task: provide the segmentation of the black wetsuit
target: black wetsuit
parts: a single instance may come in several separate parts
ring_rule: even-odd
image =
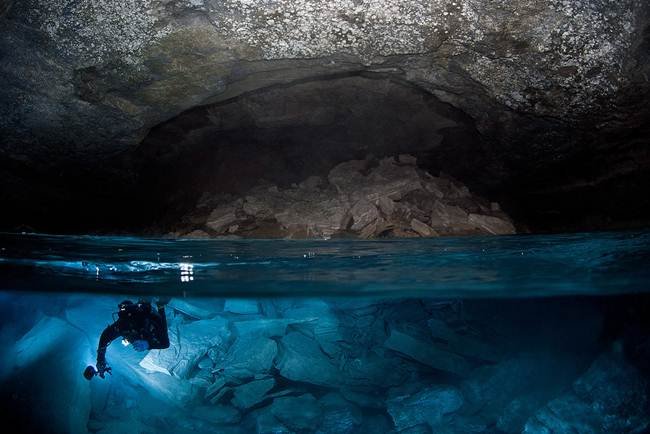
[[[158,306],[157,312],[153,311],[150,303],[144,302],[131,305],[125,311],[120,311],[118,320],[109,326],[102,332],[99,343],[97,353],[97,368],[102,374],[106,367],[106,362],[105,355],[107,347],[112,341],[121,336],[130,342],[134,342],[138,340],[146,340],[150,349],[167,349],[170,345],[165,312],[163,304]]]

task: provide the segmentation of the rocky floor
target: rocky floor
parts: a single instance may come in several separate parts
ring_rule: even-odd
[[[185,217],[180,229],[169,235],[173,236],[206,238],[216,236],[307,238],[355,237],[366,238],[389,237],[433,237],[447,235],[493,234],[511,234],[516,232],[512,222],[499,206],[471,193],[468,188],[457,181],[446,177],[435,177],[417,168],[416,159],[408,154],[394,158],[355,160],[339,164],[330,171],[326,179],[314,175],[287,189],[279,189],[277,185],[266,184],[255,187],[243,197],[204,194],[195,211]]]
[[[87,383],[80,374],[85,363],[92,363],[95,343],[114,299],[81,301],[72,297],[59,309],[51,309],[6,354],[13,355],[13,370],[1,369],[4,390],[13,390],[14,402],[22,402],[21,411],[32,411],[31,421],[46,417],[53,432],[90,432],[103,434],[125,432],[320,433],[613,433],[641,433],[650,428],[648,373],[630,359],[620,338],[602,341],[603,314],[592,300],[448,301],[420,299],[337,299],[195,300],[173,299],[168,308],[171,348],[140,353],[115,341],[106,354],[114,375]],[[8,339],[7,326],[3,326],[3,343]]]

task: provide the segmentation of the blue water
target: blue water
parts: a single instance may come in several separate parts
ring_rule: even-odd
[[[0,290],[40,290],[184,295],[201,296],[372,295],[446,297],[523,297],[636,293],[650,290],[650,232],[624,232],[620,233],[599,233],[370,241],[197,240],[167,240],[124,237],[26,235],[0,234]]]
[[[549,434],[554,433],[650,433],[650,231],[369,241],[171,240],[119,237],[0,234],[0,417],[3,432],[56,433],[403,433]],[[94,365],[100,333],[114,321],[118,303],[126,298],[152,300],[164,296],[171,298],[166,309],[171,348],[140,352],[118,339],[109,346],[106,356],[114,374],[88,381],[81,375],[86,365]]]

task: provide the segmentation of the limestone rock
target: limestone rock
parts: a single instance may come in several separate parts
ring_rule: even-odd
[[[336,393],[330,393],[319,399],[319,405],[323,411],[322,422],[319,428],[319,432],[326,434],[341,434],[358,432],[359,426],[362,422],[362,412],[355,406]]]
[[[387,217],[391,217],[395,209],[395,202],[391,199],[387,197],[383,197],[379,198],[378,203],[379,208],[383,214]]]
[[[299,323],[306,320],[295,319],[275,318],[268,319],[264,318],[262,319],[255,319],[244,321],[237,321],[233,322],[233,330],[237,336],[246,337],[264,337],[268,338],[285,336],[288,325],[291,324]]]
[[[386,348],[396,351],[433,368],[459,375],[464,376],[471,370],[471,364],[461,356],[442,350],[436,348],[434,343],[422,340],[395,329],[391,329],[390,335],[384,344]]]
[[[238,207],[232,204],[215,209],[211,212],[206,222],[207,227],[219,233],[223,233],[231,226],[239,220],[237,216]]]
[[[170,329],[170,348],[163,350],[151,350],[140,363],[142,367],[151,371],[155,371],[181,378],[186,378],[190,372],[207,352],[210,347],[224,344],[230,335],[226,320],[222,318],[206,320],[201,320],[179,325],[176,329]]]
[[[362,184],[364,178],[361,172],[365,170],[368,165],[368,162],[364,160],[352,160],[338,165],[329,171],[328,178],[329,183],[334,186],[337,190],[341,194],[354,190],[361,182]]]
[[[276,366],[279,371],[281,376],[294,381],[300,381],[318,385],[329,386],[333,384],[337,384],[342,380],[336,367],[332,362],[321,350],[315,340],[309,338],[298,332],[290,332],[281,340]]]
[[[275,399],[270,407],[270,411],[273,416],[289,428],[296,431],[311,429],[319,424],[322,412],[317,400],[310,394],[305,394],[297,397],[283,397]]]
[[[458,206],[446,204],[440,201],[436,201],[434,204],[430,222],[430,224],[434,229],[449,232],[456,230],[460,231],[469,229],[471,227],[468,221],[468,213]]]
[[[403,394],[395,391],[396,396],[387,401],[388,412],[391,416],[398,431],[400,431],[426,423],[429,427],[434,428],[443,421],[443,417],[460,409],[464,401],[461,392],[452,386],[442,386],[442,385],[424,389],[414,394],[407,393]]]
[[[433,237],[441,235],[513,233],[514,229],[503,212],[491,210],[487,201],[472,195],[466,187],[456,181],[442,177],[437,178],[418,170],[415,157],[401,154],[398,161],[393,158],[354,160],[341,163],[330,170],[327,181],[315,175],[287,189],[269,191],[263,184],[251,189],[244,198],[220,206],[211,213],[204,225],[219,233],[254,236],[270,234],[262,229],[266,225],[276,225],[276,235],[291,238],[329,238],[339,235],[354,235],[364,239],[380,236],[407,237]],[[470,221],[469,214],[484,210],[485,214],[472,216]]]
[[[379,213],[376,207],[366,199],[362,199],[353,205],[350,211],[352,218],[352,224],[351,229],[354,231],[359,231],[375,221],[379,217]]]
[[[240,413],[234,408],[230,406],[220,405],[214,405],[212,406],[203,406],[195,407],[192,411],[192,416],[201,419],[205,420],[211,423],[219,425],[224,424],[231,424],[239,422],[241,418]]]
[[[560,433],[581,432],[644,432],[650,427],[650,417],[646,411],[650,402],[648,394],[648,381],[636,368],[628,364],[620,354],[611,353],[600,356],[582,376],[574,383],[572,391],[551,401],[527,421],[523,433],[531,434],[554,432]]]
[[[265,396],[275,385],[275,381],[272,377],[267,379],[257,380],[238,386],[234,390],[234,395],[232,401],[233,404],[237,407],[244,410],[252,407],[264,400]]]
[[[409,165],[415,166],[417,163],[417,158],[411,155],[405,154],[400,154],[398,157],[398,161],[400,164]]]
[[[236,339],[229,349],[222,360],[218,360],[216,364],[223,372],[226,376],[238,378],[249,378],[259,374],[267,373],[271,368],[278,349],[276,342],[265,337],[260,336],[256,337],[243,336]]]
[[[318,176],[310,176],[299,184],[299,188],[309,190],[314,190],[324,185],[324,181],[322,177]]]
[[[187,233],[183,235],[181,235],[181,238],[196,239],[209,239],[210,235],[206,232],[202,230],[198,229]]]
[[[172,298],[167,306],[175,310],[176,311],[195,319],[210,319],[216,316],[216,313],[221,310],[221,307],[214,304],[206,300],[197,300],[197,299],[190,301],[180,298]]]
[[[238,314],[246,315],[255,314],[259,313],[259,306],[257,300],[245,299],[234,299],[230,298],[226,300],[224,307],[224,311],[233,313]]]
[[[429,319],[427,323],[431,332],[433,337],[438,341],[442,341],[446,342],[446,349],[457,354],[464,356],[491,362],[496,362],[501,360],[501,351],[498,345],[478,336],[466,336],[458,333],[452,329],[443,321],[436,319]]]
[[[508,221],[497,217],[474,214],[470,214],[468,218],[469,223],[482,229],[491,234],[497,235],[502,234],[512,234],[516,233],[514,226]]]
[[[274,215],[276,220],[285,228],[291,237],[297,237],[302,238],[311,237],[328,238],[345,228],[347,224],[346,218],[348,211],[347,203],[336,197],[332,198],[323,197],[316,201],[296,201],[288,202],[285,210]]]
[[[437,235],[434,229],[427,225],[427,224],[420,221],[416,219],[412,219],[410,225],[413,230],[423,237],[429,237]]]

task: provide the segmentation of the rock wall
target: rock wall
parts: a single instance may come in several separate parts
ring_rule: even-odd
[[[403,154],[396,158],[385,158],[378,161],[366,160],[354,160],[339,164],[330,171],[326,180],[317,176],[309,177],[299,184],[281,190],[275,185],[261,185],[252,189],[243,197],[231,199],[227,196],[204,195],[194,212],[185,218],[185,222],[192,230],[173,234],[191,237],[238,235],[249,237],[322,238],[351,236],[365,238],[388,237],[433,237],[447,235],[492,234],[514,234],[515,229],[511,221],[498,205],[471,194],[467,187],[449,178],[435,177],[418,169],[414,157]]]

